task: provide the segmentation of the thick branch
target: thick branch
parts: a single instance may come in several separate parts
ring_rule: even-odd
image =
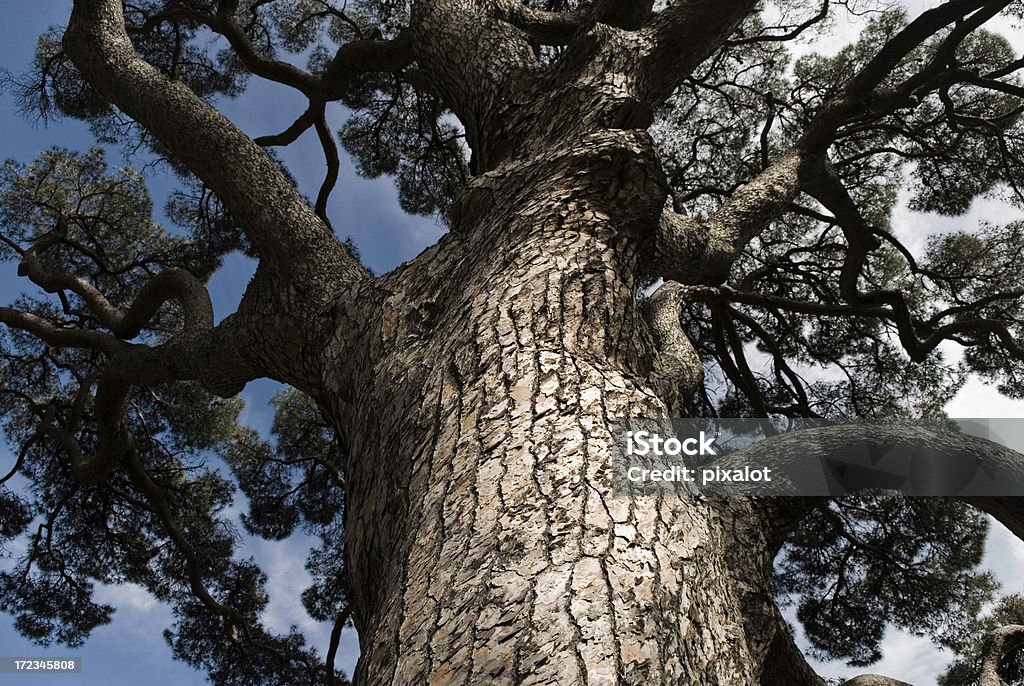
[[[413,3],[411,29],[421,85],[442,98],[463,124],[476,164],[482,169],[490,169],[492,162],[492,145],[504,150],[514,141],[505,140],[500,130],[504,120],[516,108],[513,104],[519,97],[528,95],[534,76],[541,68],[528,35],[511,23],[500,18],[516,10],[511,2],[490,3],[467,0],[434,0]]]
[[[61,226],[64,222],[60,220],[57,231],[45,236],[23,254],[18,270],[19,275],[25,276],[48,293],[56,293],[66,290],[76,294],[83,300],[97,321],[122,339],[131,339],[137,336],[165,302],[176,299],[182,307],[185,332],[193,332],[210,329],[213,325],[213,310],[208,291],[195,276],[182,268],[170,268],[156,275],[142,287],[126,313],[115,306],[94,286],[84,278],[69,273],[49,270],[40,263],[39,255],[54,244],[63,232]]]
[[[647,45],[640,58],[644,82],[637,96],[652,109],[664,102],[675,89],[696,67],[721,46],[740,23],[753,9],[756,3],[752,0],[676,0],[651,20],[643,30]]]
[[[95,409],[99,441],[96,451],[91,455],[85,455],[74,435],[78,428],[87,403],[91,399],[90,384],[84,384],[79,387],[74,403],[62,426],[55,424],[55,408],[51,406],[39,425],[39,431],[58,441],[68,458],[73,476],[82,484],[95,484],[104,480],[112,467],[135,443],[124,425],[125,406],[128,386],[110,375],[109,370],[100,377],[100,386],[95,398]]]
[[[847,83],[841,92],[820,108],[798,143],[738,191],[703,225],[665,212],[655,243],[654,272],[684,283],[718,284],[725,280],[730,266],[748,242],[783,212],[808,180],[813,180],[823,167],[825,151],[834,141],[838,128],[854,117],[891,111],[923,88],[935,88],[940,82],[935,80],[965,37],[1006,5],[1005,0],[987,4],[980,0],[955,0],[923,13],[889,41],[869,63]],[[892,70],[913,50],[944,27],[970,14],[952,30],[928,65],[895,88],[884,92],[875,90]],[[669,23],[661,29],[685,33],[686,8],[699,8],[699,4],[682,2],[664,11],[654,23]],[[701,265],[692,273],[680,273],[677,265]],[[676,26],[670,21],[673,17],[681,24]]]
[[[853,424],[801,430],[778,435],[755,443],[722,459],[721,466],[756,464],[779,470],[777,474],[806,474],[800,468],[801,463],[818,462],[832,456],[867,450],[876,450],[883,454],[896,448],[906,448],[914,452],[925,450],[932,455],[947,456],[952,460],[971,461],[984,471],[999,474],[1002,483],[1024,483],[1024,457],[1018,452],[992,441],[960,432],[942,431],[914,425],[873,425],[869,427]],[[1024,497],[989,495],[973,493],[955,497],[989,514],[1024,542]],[[825,497],[787,498],[789,507],[779,511],[791,520],[827,501]]]
[[[862,97],[867,95],[882,82],[885,78],[906,56],[936,33],[946,26],[985,6],[996,11],[1009,2],[985,2],[985,0],[952,0],[935,8],[925,11],[894,36],[844,88],[844,95],[848,97]],[[956,40],[947,51],[940,51],[939,56],[950,56],[951,50],[960,40]],[[978,25],[965,24],[967,33]]]
[[[717,285],[725,282],[731,266],[748,243],[785,210],[800,191],[806,168],[814,153],[794,148],[778,158],[756,177],[731,196],[729,200],[702,224],[668,210],[664,211],[655,236],[652,272],[683,283]]]
[[[120,336],[127,339],[134,338],[152,318],[163,304],[172,299],[177,300],[181,305],[184,318],[184,333],[192,334],[213,328],[213,312],[211,300],[205,286],[194,276],[186,270],[178,268],[172,268],[159,273],[143,286],[130,307],[112,329]]]
[[[527,5],[519,0],[495,0],[493,4],[496,17],[525,32],[543,44],[552,45],[566,45],[585,24],[586,13],[580,10],[567,12],[545,11]]]
[[[986,640],[982,658],[979,686],[1006,686],[1006,682],[999,676],[999,666],[1008,651],[1020,648],[1024,641],[1024,625],[1005,625],[992,631]]]
[[[680,324],[680,311],[683,305],[682,286],[674,282],[666,282],[652,295],[648,304],[648,322],[655,339],[657,353],[651,373],[651,381],[673,413],[677,412],[681,402],[698,388],[703,378],[703,365],[693,346]]]
[[[33,314],[6,307],[0,307],[0,322],[10,327],[30,333],[50,346],[62,348],[77,348],[88,349],[109,354],[120,351],[125,344],[115,337],[96,331],[77,328],[66,328],[57,326],[50,322]]]
[[[365,278],[365,271],[315,215],[276,164],[246,135],[184,85],[167,78],[137,56],[126,33],[120,0],[77,0],[64,39],[65,49],[85,78],[122,110],[148,129],[209,187],[215,191],[231,214],[236,217],[262,256],[275,269],[300,280],[329,274],[344,281]]]

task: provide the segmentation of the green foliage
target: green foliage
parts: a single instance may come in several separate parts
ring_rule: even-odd
[[[84,153],[55,149],[42,153],[31,165],[8,160],[0,170],[0,231],[6,239],[0,247],[0,259],[10,260],[18,256],[12,247],[16,244],[26,249],[45,236],[58,232],[60,221],[67,225],[56,244],[38,257],[44,266],[87,278],[117,306],[128,305],[143,284],[156,273],[170,267],[181,267],[202,278],[210,274],[219,264],[220,254],[213,252],[207,243],[168,233],[151,219],[152,205],[141,174],[131,169],[109,170],[103,150],[95,147]]]
[[[273,442],[261,439],[253,430],[241,429],[223,455],[238,479],[239,487],[249,500],[249,511],[241,517],[249,532],[270,540],[279,540],[292,535],[300,526],[306,534],[319,539],[319,545],[310,552],[306,565],[315,583],[302,594],[303,603],[310,615],[319,621],[335,621],[348,603],[348,590],[344,580],[343,566],[344,556],[342,454],[333,433],[310,398],[292,388],[275,395],[271,401],[276,413],[270,431]]]
[[[941,644],[948,644],[965,631],[996,588],[991,576],[974,571],[981,560],[988,520],[964,504],[932,498],[909,499],[892,493],[839,499],[812,513],[790,537],[776,567],[777,594],[792,594],[798,617],[819,659],[843,659],[853,666],[866,666],[881,658],[880,645],[886,626],[890,622],[912,633],[929,636]]]
[[[1020,198],[1022,110],[1012,76],[1003,90],[983,88],[969,79],[910,96],[903,106],[871,115],[872,103],[864,103],[865,113],[840,126],[828,154],[831,167],[868,225],[866,254],[859,261],[838,221],[806,195],[752,241],[733,267],[728,284],[738,290],[800,303],[824,304],[816,313],[785,305],[735,304],[715,311],[695,302],[684,312],[683,322],[711,373],[699,412],[723,414],[747,413],[798,416],[918,416],[938,414],[972,372],[997,385],[1006,396],[1021,397],[1021,349],[1010,342],[1020,337],[1020,285],[1014,269],[1020,249],[1020,226],[986,227],[931,239],[925,254],[915,255],[903,245],[891,219],[901,197],[911,209],[962,215],[977,197]],[[853,43],[830,55],[807,53],[788,69],[784,43],[729,44],[707,62],[666,106],[654,131],[665,155],[675,208],[693,217],[707,217],[781,152],[797,142],[817,115],[909,20],[903,11],[876,12]],[[955,67],[971,73],[997,72],[1015,58],[1006,38],[978,29],[961,42],[955,53]],[[910,326],[899,327],[896,316],[851,315],[839,305],[853,304],[841,276],[855,269],[857,290],[904,301]],[[879,90],[896,89],[928,64],[952,29],[944,30],[908,53],[882,81]],[[950,365],[942,348],[934,345],[925,353],[907,354],[910,339],[929,340],[937,336],[963,345],[963,361]],[[743,35],[764,33],[760,20],[747,18]],[[749,371],[739,358],[750,355]]]
[[[205,671],[212,686],[270,686],[274,684],[311,684],[315,686],[329,683],[323,664],[317,655],[305,647],[305,640],[294,628],[286,635],[278,636],[259,631],[246,632],[215,617],[198,601],[186,601],[176,608],[176,623],[173,629],[165,631],[164,635],[176,658]],[[252,625],[258,626],[259,616],[269,602],[265,590],[266,577],[254,562],[245,561],[232,564],[217,581],[222,597]],[[346,686],[349,681],[340,675],[336,675],[338,686]]]
[[[744,46],[723,48],[697,70],[663,106],[652,129],[652,134],[662,149],[663,165],[672,189],[675,209],[695,218],[703,218],[719,206],[741,185],[763,169],[759,139],[767,109],[777,107],[774,95],[784,88],[784,73],[789,61],[784,45],[776,43],[754,43]],[[744,33],[757,34],[765,27],[760,17],[751,15],[741,29]]]
[[[931,299],[927,313],[932,316],[942,307],[961,308],[952,321],[957,322],[983,318],[1002,323],[1007,334],[1015,340],[1020,341],[1024,332],[1024,312],[1021,300],[1022,287],[1019,267],[1024,246],[1024,223],[1014,222],[1004,226],[985,225],[973,233],[961,232],[931,237],[922,267],[928,270],[928,288]],[[971,344],[965,351],[965,362],[968,368],[982,378],[997,384],[1000,392],[1012,398],[1024,398],[1024,369],[995,329],[965,334],[964,339]],[[992,294],[1004,294],[996,298]]]
[[[249,532],[268,539],[279,540],[291,535],[300,523],[304,523],[309,533],[315,533],[324,526],[329,526],[341,512],[343,504],[338,486],[341,479],[338,448],[334,441],[332,432],[309,397],[293,390],[276,394],[271,401],[275,411],[275,418],[270,430],[275,443],[264,440],[253,430],[241,429],[223,455],[238,479],[239,487],[249,500],[249,512],[241,518]]]
[[[172,607],[176,620],[167,635],[176,656],[206,670],[216,684],[327,683],[323,660],[295,633],[277,637],[262,626],[260,615],[266,605],[265,576],[252,562],[236,559],[238,534],[225,512],[235,498],[235,486],[222,476],[214,455],[236,456],[257,450],[259,459],[238,465],[240,485],[252,501],[252,511],[242,519],[251,530],[275,539],[288,534],[274,528],[291,516],[310,534],[330,531],[335,549],[343,505],[337,478],[338,449],[316,409],[298,392],[278,396],[273,447],[237,423],[241,401],[217,399],[193,382],[179,382],[132,390],[127,419],[139,463],[153,483],[155,497],[137,473],[116,468],[100,485],[83,486],[73,477],[63,445],[38,427],[52,423],[69,432],[87,455],[98,445],[93,388],[105,362],[98,353],[74,348],[54,348],[19,330],[5,331],[0,343],[0,415],[7,440],[21,456],[14,472],[29,484],[22,494],[0,487],[0,545],[17,538],[28,545],[11,568],[0,573],[0,609],[13,614],[18,631],[40,644],[80,645],[94,628],[109,621],[114,609],[91,600],[95,584],[135,583]],[[87,279],[119,307],[126,308],[153,274],[178,266],[205,277],[229,246],[217,244],[212,232],[190,238],[169,234],[151,220],[152,207],[140,175],[130,170],[110,171],[100,149],[81,154],[52,149],[30,165],[7,162],[0,171],[0,234],[4,239],[1,257],[10,261],[44,240],[36,258],[44,267]],[[22,296],[13,305],[69,329],[104,329],[77,295],[66,291],[60,298]],[[334,619],[348,601],[345,593],[335,593],[342,557],[310,559],[320,574],[309,594],[334,594],[318,602],[318,617]],[[178,312],[169,305],[143,331],[142,339],[157,344],[179,331]],[[196,598],[199,587],[240,615],[241,623]],[[187,549],[170,532],[178,531]]]
[[[394,174],[398,185],[400,204],[405,211],[416,214],[445,216],[469,177],[469,171],[463,157],[460,128],[445,116],[445,110],[436,98],[420,94],[407,84],[396,82],[391,88],[383,89],[350,117],[340,132],[340,138],[344,147],[353,157],[360,175],[370,178]]]

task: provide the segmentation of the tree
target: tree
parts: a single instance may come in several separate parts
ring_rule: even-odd
[[[34,164],[5,166],[0,201],[4,254],[45,297],[25,296],[2,310],[4,425],[26,493],[1,490],[0,530],[7,539],[29,531],[31,544],[15,570],[0,575],[0,604],[30,638],[77,645],[113,611],[91,600],[92,583],[137,582],[174,607],[177,622],[166,634],[176,656],[206,669],[215,684],[342,683],[333,663],[339,634],[350,620],[360,631],[361,657],[353,682],[364,684],[820,684],[794,643],[774,597],[793,599],[817,651],[862,665],[876,660],[882,627],[892,620],[961,650],[968,676],[986,685],[1020,678],[1016,624],[980,637],[1020,603],[978,619],[994,584],[977,571],[987,512],[1024,537],[1024,508],[1013,498],[926,502],[870,493],[855,500],[615,498],[611,491],[609,419],[640,416],[870,417],[934,415],[970,372],[1022,397],[1020,222],[931,237],[924,252],[907,249],[890,223],[901,188],[916,209],[957,215],[981,195],[1021,203],[1022,65],[1007,41],[985,26],[1021,14],[1014,3],[950,0],[913,16],[881,7],[738,0],[609,1],[375,0],[76,0],[66,28],[42,36],[33,73],[8,79],[29,111],[85,118],[100,139],[149,150],[182,175],[167,211],[182,230],[158,227],[138,173],[110,170],[99,152],[46,151]],[[450,228],[438,243],[388,274],[372,275],[332,229],[326,205],[340,165],[338,139],[365,175],[394,174],[405,210],[439,216]],[[326,654],[261,626],[265,575],[253,562],[239,559],[223,511],[235,487],[206,457],[220,452],[251,504],[244,526],[272,539],[302,528],[323,541],[307,562],[316,582],[303,598],[314,618],[336,622]],[[309,104],[286,131],[251,139],[209,103],[240,92],[252,76],[292,88]],[[256,255],[260,264],[237,312],[215,324],[203,281],[233,249]],[[326,178],[315,200],[306,200],[268,148],[289,144],[311,129],[324,147]],[[237,426],[236,393],[262,376],[285,382],[271,442]],[[790,65],[786,45],[823,32],[838,15],[867,11],[870,17],[857,41],[832,56],[807,54]],[[338,102],[352,112],[336,139],[325,113]],[[965,352],[956,365],[942,358],[951,343]],[[849,683],[895,683],[882,677],[858,677]]]

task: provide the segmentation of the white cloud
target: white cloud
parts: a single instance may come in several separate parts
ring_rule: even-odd
[[[154,612],[158,608],[164,607],[146,589],[134,583],[125,583],[117,585],[98,585],[94,594],[94,600],[98,603],[104,603],[113,605],[118,608],[118,612],[123,612],[127,614],[143,612]]]

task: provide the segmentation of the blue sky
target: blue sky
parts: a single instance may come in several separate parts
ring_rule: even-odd
[[[173,660],[159,632],[171,622],[170,613],[140,589],[131,587],[100,588],[99,598],[120,608],[112,624],[98,629],[84,648],[73,651],[38,648],[15,634],[6,616],[0,616],[0,656],[83,655],[84,667],[82,675],[36,676],[29,680],[17,675],[0,675],[0,686],[23,683],[134,686],[143,673],[149,686],[203,682],[202,675]],[[367,265],[379,274],[416,255],[443,232],[433,219],[407,216],[398,206],[394,185],[387,179],[372,181],[355,177],[352,164],[343,158],[342,175],[329,207],[333,221],[342,237],[352,235]],[[271,602],[266,621],[282,631],[293,623],[301,625],[316,645],[325,646],[327,629],[312,622],[298,604],[298,594],[308,581],[303,566],[306,542],[297,538],[279,544],[252,540],[243,554],[255,556],[269,574]],[[31,62],[35,38],[52,24],[63,24],[69,11],[69,0],[5,0],[0,32],[0,67],[16,73],[26,70]],[[0,159],[13,158],[26,163],[47,147],[58,146],[81,150],[94,144],[85,125],[68,119],[43,128],[18,117],[9,94],[0,94]],[[255,82],[241,99],[219,103],[226,114],[253,136],[283,130],[302,109],[302,104],[282,88]],[[885,660],[873,670],[913,681],[920,686],[927,684],[947,657],[937,653],[927,639],[889,632]],[[234,310],[254,267],[252,260],[233,255],[209,283],[218,319]],[[951,401],[950,412],[957,416],[1022,416],[1021,405],[1001,398],[981,384],[973,384]],[[1019,570],[1024,561],[1024,546],[998,527],[990,540],[986,562],[1012,590],[1024,590]],[[321,150],[310,133],[281,154],[307,194],[315,197],[323,167]],[[265,432],[272,417],[265,401],[279,386],[269,381],[251,383],[244,393],[247,405],[243,421]],[[11,265],[0,265],[0,300],[8,303],[23,285],[14,277]],[[355,635],[345,632],[339,663],[349,671],[356,655]],[[159,170],[147,178],[157,206],[171,181]],[[926,220],[930,229],[943,220],[906,213],[897,219],[913,227]],[[1003,208],[980,204],[973,216],[999,215]],[[12,461],[9,452],[0,444],[0,471]],[[123,164],[116,148],[110,151],[109,160],[114,166]],[[344,113],[336,107],[331,124],[337,130]],[[829,666],[824,672],[850,674],[845,667]],[[245,507],[241,497],[235,508]]]

